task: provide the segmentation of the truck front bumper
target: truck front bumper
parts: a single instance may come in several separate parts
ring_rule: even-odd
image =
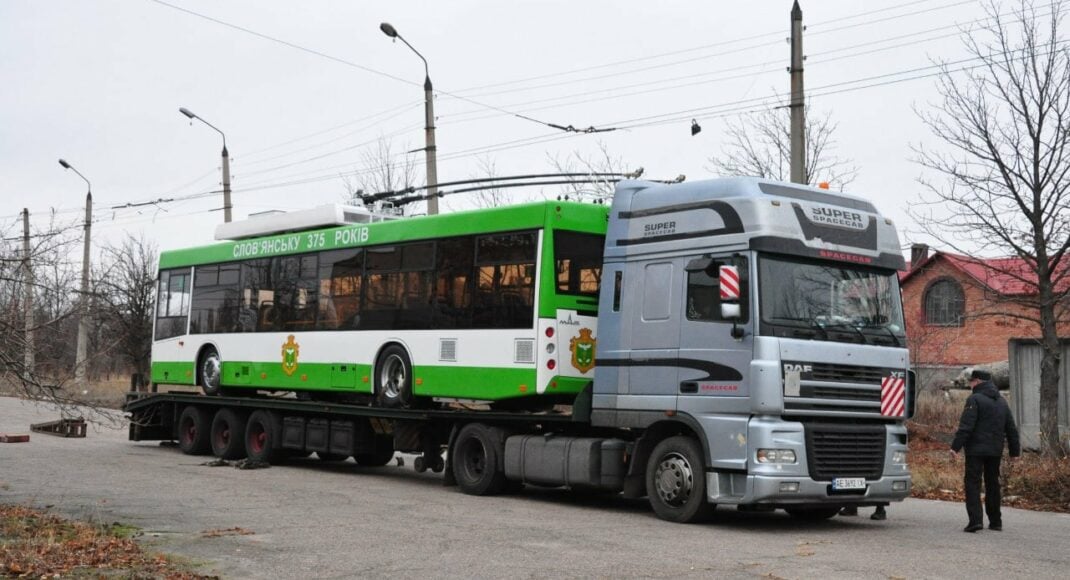
[[[753,475],[710,472],[707,476],[708,501],[712,503],[767,506],[772,507],[820,504],[825,505],[868,505],[902,501],[910,495],[911,480],[909,475],[880,477],[880,479],[867,481],[866,490],[833,491],[830,481],[816,481],[807,477],[787,476]]]

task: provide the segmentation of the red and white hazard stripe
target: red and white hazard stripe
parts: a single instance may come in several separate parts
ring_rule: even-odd
[[[902,417],[905,411],[905,378],[892,376],[883,377],[881,384],[881,414],[885,416]]]
[[[734,266],[725,266],[723,265],[719,267],[719,275],[720,297],[723,300],[739,300],[740,296],[740,289],[738,269]]]

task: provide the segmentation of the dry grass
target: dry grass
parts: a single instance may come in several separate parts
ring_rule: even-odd
[[[60,382],[64,400],[72,400],[86,405],[114,409],[121,408],[125,400],[125,395],[129,388],[129,377],[117,376],[113,377],[101,377],[90,380],[84,389],[75,389],[69,380]],[[13,396],[25,398],[35,393],[33,388],[29,389],[12,377],[0,378],[0,396]]]
[[[909,430],[910,466],[913,477],[913,496],[932,499],[964,501],[963,485],[964,462],[962,458],[952,459],[948,452],[968,391],[951,391],[946,395],[942,392],[924,393],[919,397],[916,415],[908,425]],[[1070,513],[1070,458],[1055,459],[1028,452],[1016,463],[1004,458],[1001,481],[1004,504],[1025,509]]]

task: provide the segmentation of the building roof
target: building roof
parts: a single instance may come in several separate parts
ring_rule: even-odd
[[[937,251],[916,266],[908,262],[906,271],[900,272],[900,283],[905,283],[915,275],[940,258],[953,267],[965,274],[992,291],[1007,296],[1029,296],[1037,293],[1036,274],[1024,259],[1015,257],[1001,258],[976,258],[947,252]],[[1066,291],[1070,285],[1070,273],[1057,284],[1060,291]],[[1067,270],[1068,264],[1063,262],[1062,270]]]

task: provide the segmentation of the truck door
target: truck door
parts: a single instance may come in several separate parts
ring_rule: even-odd
[[[681,286],[679,273],[682,265],[679,261],[665,260],[629,264],[631,279],[641,281],[633,303],[625,297],[625,306],[631,307],[630,350],[627,363],[628,368],[627,395],[620,393],[619,407],[639,410],[675,410],[677,387],[677,368]]]
[[[748,260],[741,256],[707,256],[691,259],[682,273],[682,312],[680,316],[679,359],[677,376],[678,394],[678,410],[694,417],[703,417],[704,428],[715,430],[707,435],[711,445],[711,466],[725,468],[744,468],[746,459],[746,427],[750,410],[748,375],[753,353],[753,338],[750,308]],[[719,267],[728,265],[735,266],[740,274],[738,292],[741,317],[734,320],[723,318],[721,308],[722,302],[732,301],[733,289],[726,283],[727,299],[723,301]]]

